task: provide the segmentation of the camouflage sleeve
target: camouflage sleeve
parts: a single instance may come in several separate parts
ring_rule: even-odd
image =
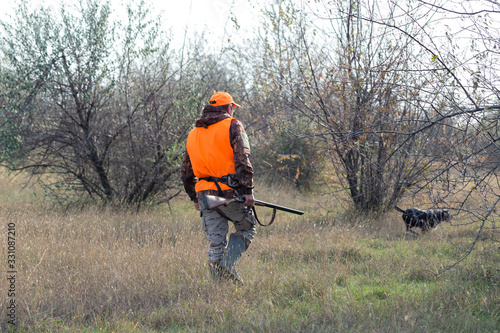
[[[241,194],[253,194],[253,168],[249,158],[250,158],[250,147],[248,137],[241,122],[235,119],[231,122],[230,131],[230,142],[234,152],[235,167],[237,178],[241,186],[237,191]]]
[[[181,178],[186,192],[190,198],[194,202],[198,202],[195,189],[195,185],[196,181],[191,162],[187,151],[185,151],[181,166]]]

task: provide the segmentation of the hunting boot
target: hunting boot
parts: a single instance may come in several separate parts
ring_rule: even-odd
[[[241,237],[232,234],[229,239],[228,245],[223,258],[219,265],[219,272],[221,276],[227,279],[231,280],[240,284],[243,284],[243,281],[236,271],[235,267],[237,262],[248,247],[245,242]]]
[[[211,276],[213,280],[218,281],[220,277],[219,271],[220,271],[219,263],[211,262],[209,260],[209,268],[210,276]]]

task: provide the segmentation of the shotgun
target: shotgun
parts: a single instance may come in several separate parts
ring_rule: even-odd
[[[213,195],[204,195],[203,199],[205,206],[209,209],[214,209],[220,206],[227,206],[233,202],[237,202],[244,203],[245,201],[244,195],[237,197],[228,199],[220,197]],[[294,214],[301,215],[305,212],[286,207],[273,204],[258,200],[255,200],[255,206],[262,206],[279,210]]]

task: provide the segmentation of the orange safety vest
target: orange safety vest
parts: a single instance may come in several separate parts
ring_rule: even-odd
[[[207,190],[217,190],[216,183],[200,179],[206,177],[215,177],[219,178],[231,174],[235,174],[234,152],[230,143],[230,136],[229,131],[231,123],[234,118],[230,117],[210,125],[206,128],[202,127],[196,127],[189,132],[186,146],[192,166],[194,174],[198,179],[195,188],[196,192]],[[227,190],[232,188],[222,183],[219,183],[221,190]]]

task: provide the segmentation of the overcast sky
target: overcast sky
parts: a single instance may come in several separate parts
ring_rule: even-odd
[[[251,37],[251,33],[261,19],[260,11],[264,6],[268,7],[278,0],[144,0],[152,4],[158,14],[162,12],[163,21],[165,29],[172,28],[175,44],[182,42],[186,26],[189,33],[204,32],[206,37],[215,48],[230,37],[234,44],[247,37]],[[447,8],[462,12],[466,11],[470,12],[497,8],[488,0],[448,0],[444,2]],[[470,22],[464,22],[460,19],[456,19],[456,15],[448,13],[446,20],[442,20],[442,15],[433,15],[434,19],[439,20],[439,28],[432,32],[434,37],[444,37],[445,29],[455,33],[463,28],[458,25],[470,26]],[[17,0],[31,2],[34,6],[41,4],[55,10],[59,8],[60,1],[73,5],[78,0]],[[0,19],[5,20],[7,13],[14,14],[14,0],[0,0],[2,4],[0,10]],[[123,10],[128,0],[110,0],[114,12],[126,14]],[[470,44],[470,32],[463,30],[461,34],[452,34],[456,43],[461,43],[460,38],[466,38],[463,43]],[[317,18],[321,16],[321,10],[314,10],[319,16],[312,20],[316,24],[327,22]],[[376,0],[377,8],[383,8],[388,0]],[[236,33],[231,18],[235,18],[241,27]],[[315,5],[317,1],[305,1],[309,7]],[[493,21],[491,28],[499,28],[499,23]],[[494,16],[498,21],[498,15],[491,15],[492,20]],[[383,16],[385,11],[381,10],[381,15]],[[302,0],[297,0],[298,4]]]
[[[235,17],[243,32],[249,30],[255,24],[260,7],[263,2],[271,2],[274,0],[145,0],[152,4],[158,13],[162,12],[165,25],[165,28],[172,28],[176,39],[181,39],[187,25],[189,32],[202,31],[206,33],[208,38],[213,38],[217,40],[227,39],[226,29],[233,29],[234,25],[230,18]],[[14,14],[14,0],[1,0],[2,4],[0,12],[0,19],[5,19],[7,13]],[[42,3],[46,6],[55,10],[59,8],[60,0],[31,0],[30,2],[35,5]],[[111,5],[118,14],[125,7],[126,0],[111,0]],[[75,2],[75,0],[61,0],[69,4]]]

